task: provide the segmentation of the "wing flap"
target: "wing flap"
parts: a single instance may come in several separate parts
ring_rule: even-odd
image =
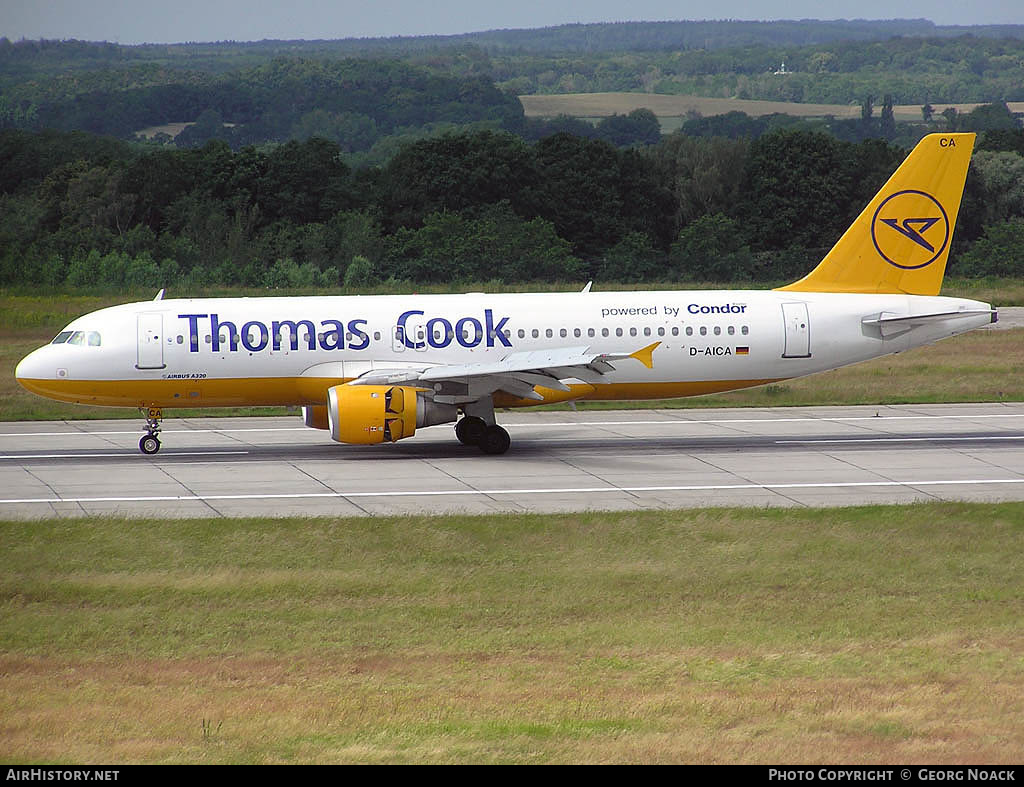
[[[571,390],[562,380],[575,379],[591,385],[607,382],[603,377],[616,369],[612,361],[635,359],[651,369],[653,365],[653,352],[661,342],[656,342],[632,353],[593,353],[587,345],[510,353],[499,361],[463,364],[427,365],[416,368],[374,369],[351,381],[349,385],[412,385],[444,393],[442,397],[460,402],[476,400],[482,396],[501,391],[520,398],[543,401],[543,397],[534,390],[539,387],[567,393]],[[466,393],[448,393],[454,383]]]

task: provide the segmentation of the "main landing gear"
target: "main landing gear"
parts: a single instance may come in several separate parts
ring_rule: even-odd
[[[504,453],[510,448],[510,438],[508,432],[496,423],[488,424],[483,418],[467,415],[457,422],[455,430],[457,439],[464,445],[476,445],[486,454],[499,455]]]
[[[159,450],[161,445],[158,435],[161,428],[162,414],[162,410],[158,408],[149,408],[145,410],[146,416],[146,426],[147,434],[142,437],[139,442],[139,446],[140,450],[143,454],[150,455],[156,454]]]

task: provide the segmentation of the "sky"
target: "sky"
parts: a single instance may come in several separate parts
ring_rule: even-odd
[[[931,0],[779,0],[775,3],[752,0],[607,0],[520,0],[496,3],[479,0],[291,0],[177,0],[155,3],[144,0],[0,0],[0,34],[12,40],[47,38],[115,41],[124,44],[233,40],[304,39],[451,34],[506,28],[532,28],[578,22],[651,21],[690,19],[856,19],[926,18],[940,25],[971,24],[1024,23],[1024,4],[1019,0],[973,0],[969,4]]]

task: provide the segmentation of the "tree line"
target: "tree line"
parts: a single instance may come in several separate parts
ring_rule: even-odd
[[[132,287],[172,286],[184,292],[215,284],[269,287],[372,285],[388,281],[455,284],[476,281],[777,281],[802,275],[820,259],[905,156],[906,150],[879,139],[850,142],[812,131],[780,129],[755,139],[671,135],[643,148],[618,148],[606,141],[559,132],[531,143],[516,135],[488,130],[454,133],[407,143],[383,166],[350,167],[337,143],[315,137],[267,148],[245,147],[237,151],[217,139],[198,149],[149,148],[80,132],[0,131],[0,284],[11,286]],[[1024,131],[986,132],[973,159],[956,235],[952,271],[964,275],[1024,275]]]

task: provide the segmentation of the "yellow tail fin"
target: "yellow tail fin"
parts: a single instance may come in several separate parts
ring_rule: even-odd
[[[937,295],[940,291],[975,137],[969,133],[930,134],[923,138],[841,238],[814,270],[802,279],[779,289],[784,291],[867,293],[904,293],[918,295]]]

